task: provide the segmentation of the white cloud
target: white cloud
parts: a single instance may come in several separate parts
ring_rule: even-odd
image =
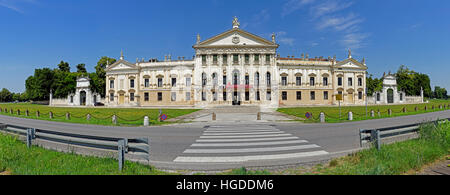
[[[314,3],[317,0],[289,0],[288,2],[283,5],[283,10],[281,14],[282,16],[283,17],[292,13],[300,9],[306,5]]]
[[[337,1],[326,1],[326,2],[319,4],[315,6],[312,6],[310,12],[311,10],[311,12],[315,19],[316,18],[329,14],[334,13],[347,8],[354,4],[352,3],[354,2],[348,2],[344,3]]]
[[[340,44],[347,48],[356,49],[358,49],[364,47],[365,45],[364,43],[365,39],[369,37],[369,34],[367,33],[349,33],[343,36],[345,37],[341,40],[340,39]]]
[[[342,31],[346,30],[348,32],[353,32],[359,30],[358,24],[364,21],[360,18],[359,17],[352,13],[348,15],[343,17],[324,17],[320,23],[318,23],[317,28],[320,30],[325,30],[323,29],[331,28],[337,31]]]
[[[36,4],[37,2],[37,0],[0,0],[0,5],[1,7],[5,7],[12,10],[20,13],[24,13],[24,11],[20,8],[19,4],[28,3],[32,3]]]

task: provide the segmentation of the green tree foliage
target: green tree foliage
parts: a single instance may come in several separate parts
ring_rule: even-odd
[[[116,62],[116,59],[103,56],[98,62],[95,68],[96,72],[94,73],[89,74],[91,81],[91,90],[98,93],[103,97],[105,97],[106,93],[106,73],[105,71],[107,64],[111,65]]]
[[[404,65],[401,65],[396,75],[397,77],[398,90],[403,91],[407,94],[405,95],[414,96],[419,96],[421,91],[421,87],[424,91],[424,96],[427,97],[432,97],[433,93],[431,87],[431,82],[429,76],[425,74],[415,72]]]
[[[85,67],[85,64],[79,64],[75,67],[77,68],[77,73],[87,73],[87,71]]]
[[[76,81],[78,77],[87,76],[91,79],[91,90],[99,93],[105,98],[106,80],[106,74],[105,69],[108,62],[110,66],[117,61],[115,59],[107,57],[102,57],[95,68],[96,72],[92,73],[88,73],[84,64],[77,64],[77,72],[70,72],[70,68],[69,63],[62,61],[58,64],[58,68],[53,70],[48,68],[36,69],[34,75],[29,77],[28,78],[25,83],[26,87],[26,91],[23,96],[21,95],[16,96],[17,99],[24,98],[27,100],[41,101],[45,100],[49,100],[50,89],[51,90],[54,98],[66,98],[70,93],[74,93],[76,88]]]
[[[13,99],[13,94],[7,89],[3,88],[0,92],[0,102],[11,102]]]
[[[381,91],[383,86],[383,79],[373,78],[373,75],[371,75],[366,79],[367,87],[367,92],[369,96],[371,96],[375,93],[373,92]]]
[[[58,64],[59,71],[60,70],[64,72],[70,72],[70,66],[68,62],[61,61],[60,64]]]
[[[433,97],[439,99],[448,99],[448,95],[447,95],[448,93],[446,89],[444,88],[442,88],[438,86],[436,86],[435,89]]]
[[[44,68],[42,69],[36,69],[34,75],[35,76],[30,76],[26,81],[26,93],[30,95],[29,96],[30,100],[36,100],[34,101],[44,100],[48,100],[49,98],[50,91],[54,82],[54,78],[55,72],[52,70],[48,68]]]

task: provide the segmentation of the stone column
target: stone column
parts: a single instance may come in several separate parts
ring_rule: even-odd
[[[145,127],[149,126],[149,118],[150,117],[146,116],[144,118],[144,125]]]
[[[322,111],[320,114],[320,123],[325,123],[326,121],[325,115]]]

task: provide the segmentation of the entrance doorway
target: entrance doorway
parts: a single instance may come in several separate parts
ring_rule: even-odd
[[[387,92],[387,96],[388,104],[393,104],[394,102],[394,90],[392,89],[388,89]]]
[[[233,95],[233,100],[232,105],[241,105],[240,94],[239,92],[235,91]]]
[[[80,94],[80,105],[82,106],[86,106],[86,92],[85,91],[81,91]]]
[[[125,97],[124,99],[124,94],[119,94],[119,105],[125,104],[124,103],[124,101]]]

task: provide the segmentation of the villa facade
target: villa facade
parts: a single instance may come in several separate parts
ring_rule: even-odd
[[[286,106],[337,105],[336,95],[343,95],[342,105],[364,105],[366,100],[366,76],[367,66],[364,59],[360,61],[353,59],[350,51],[347,59],[339,61],[334,57],[325,58],[321,57],[310,58],[307,54],[301,54],[297,59],[293,56],[281,57],[277,53],[278,46],[275,34],[268,40],[241,29],[237,18],[235,18],[231,29],[218,35],[203,41],[199,34],[194,46],[195,56],[189,60],[179,57],[173,60],[171,56],[167,56],[161,62],[156,59],[144,60],[136,60],[135,64],[124,59],[123,51],[119,61],[106,67],[106,92],[105,105],[111,107],[152,107],[159,106],[170,107],[174,106],[204,108],[220,106],[245,105],[259,106],[263,108],[276,108]]]

